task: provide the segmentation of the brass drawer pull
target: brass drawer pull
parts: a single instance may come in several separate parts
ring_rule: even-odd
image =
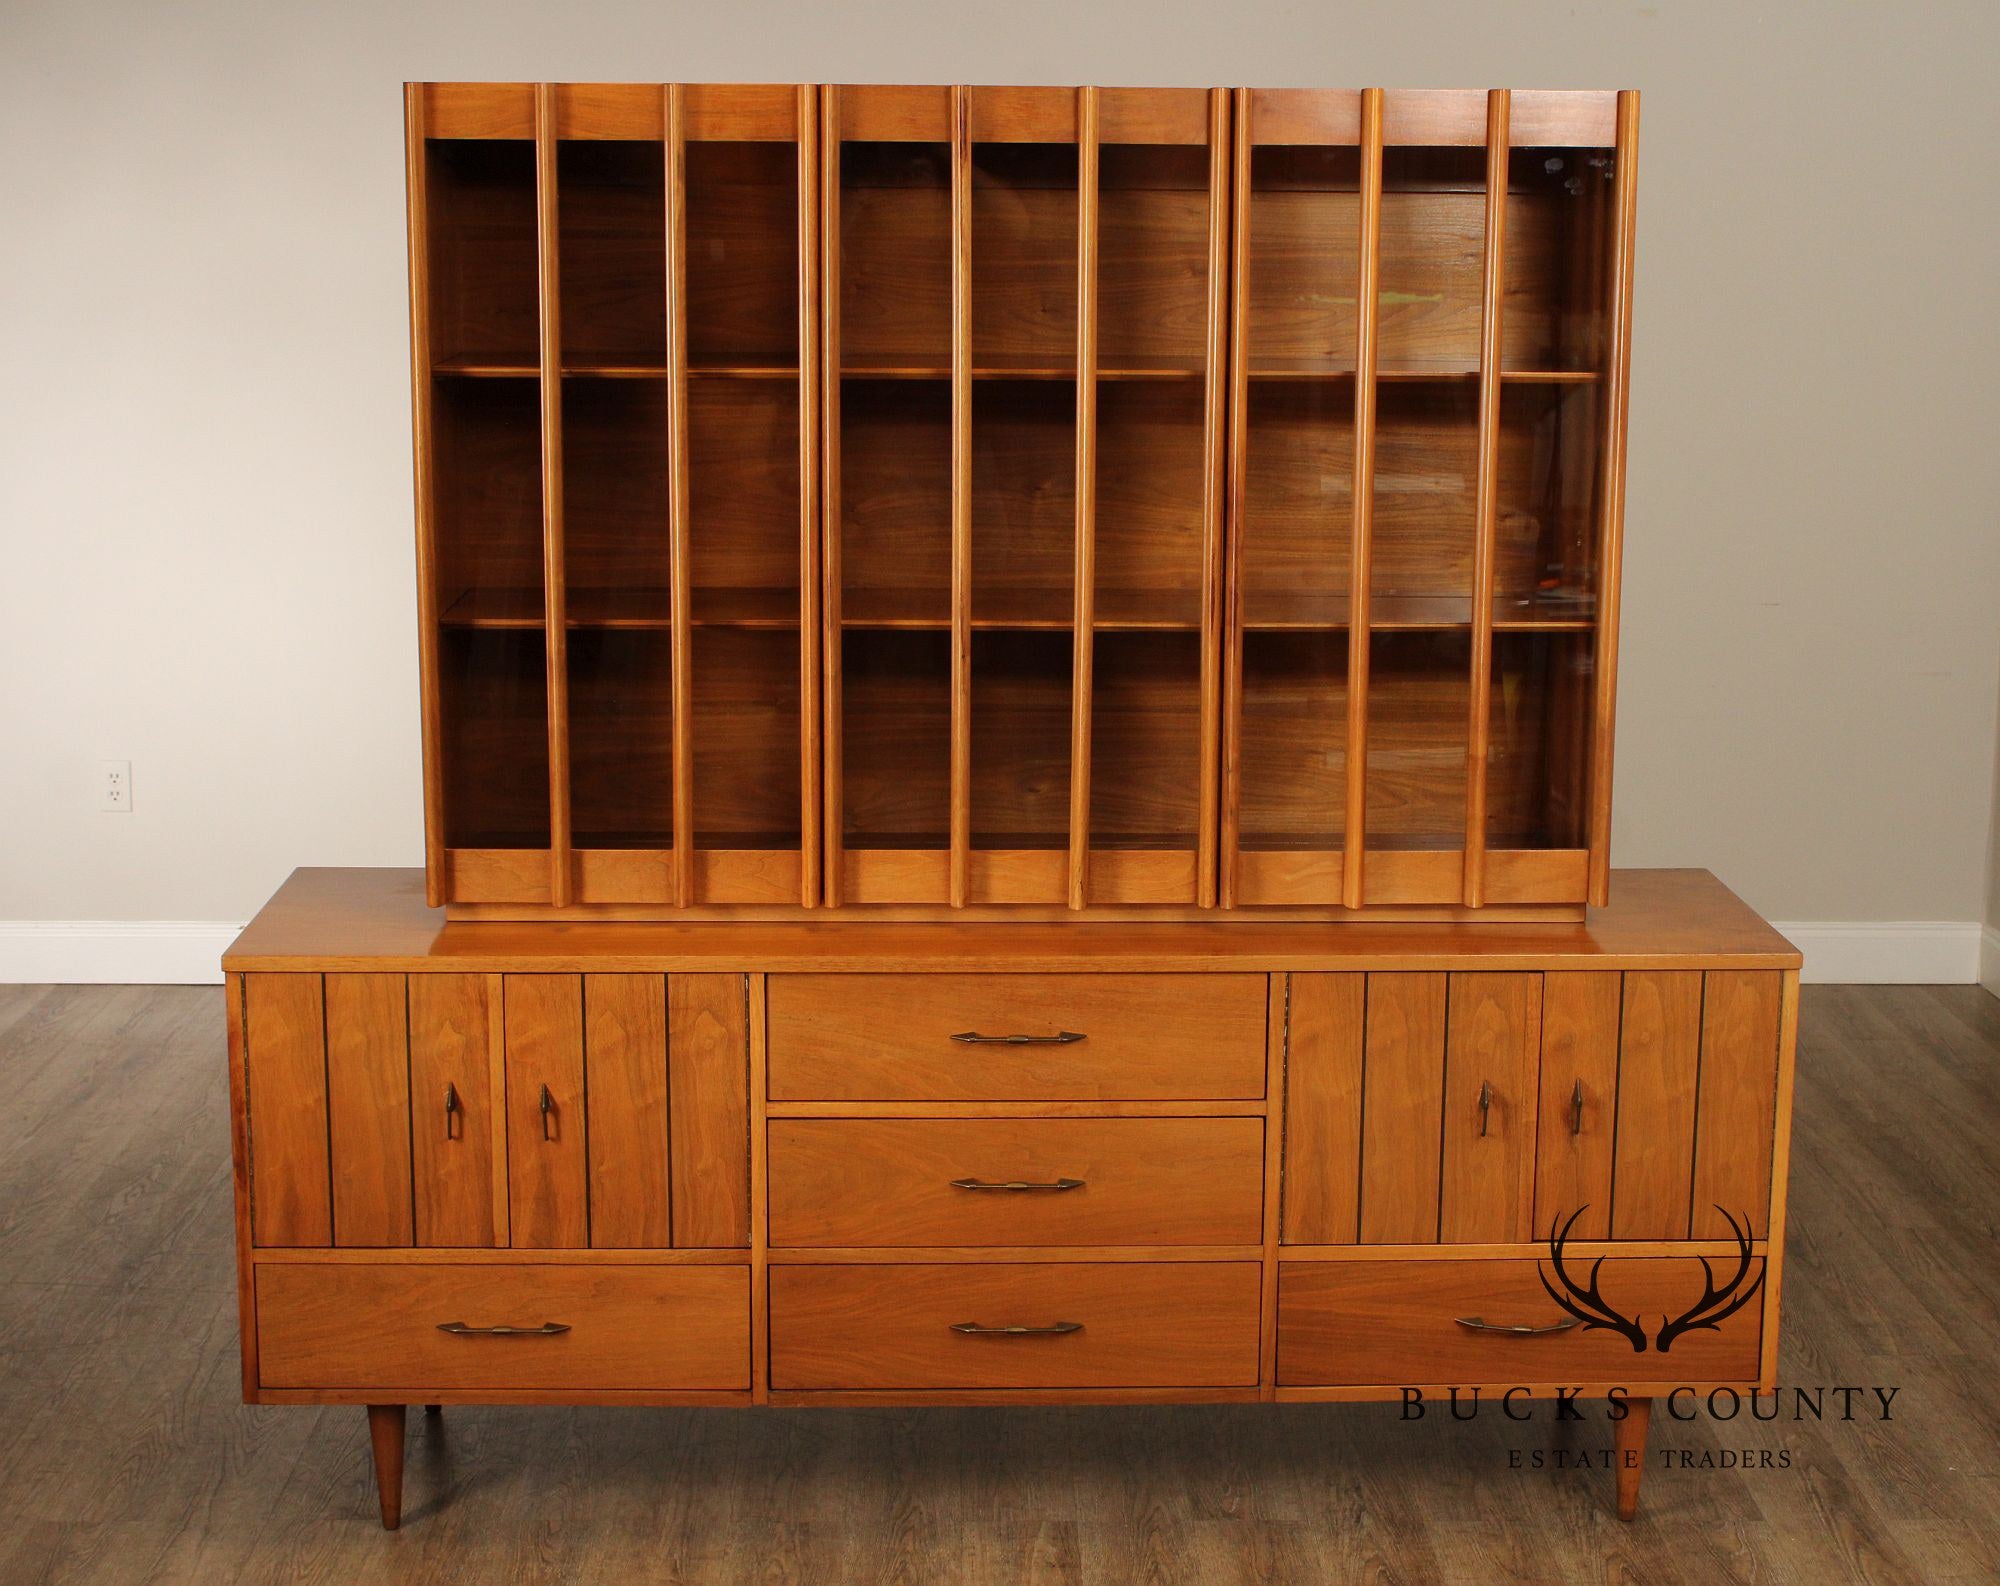
[[[1571,1097],[1571,1130],[1572,1138],[1581,1134],[1585,1098],[1583,1086],[1580,1077],[1575,1083]]]
[[[542,1136],[545,1142],[553,1140],[552,1127],[552,1117],[557,1109],[549,1088],[546,1084],[541,1084],[539,1095],[539,1108]]]
[[[461,1105],[454,1084],[448,1080],[444,1090],[445,1139],[449,1141],[457,1137],[456,1121]]]
[[[1064,1177],[1050,1182],[1006,1181],[983,1181],[971,1178],[963,1178],[950,1181],[952,1187],[969,1191],[988,1191],[1058,1193],[1083,1187],[1084,1180]]]
[[[1514,1336],[1535,1336],[1568,1330],[1581,1325],[1578,1319],[1569,1319],[1538,1326],[1519,1324],[1514,1325],[1491,1323],[1479,1317],[1454,1317],[1457,1325],[1476,1331],[1499,1333]]]
[[[1480,1115],[1480,1136],[1484,1138],[1488,1134],[1489,1116],[1492,1099],[1491,1083],[1482,1080],[1478,1096],[1478,1107]]]
[[[952,1041],[965,1044],[1010,1045],[1049,1045],[1070,1044],[1082,1041],[1087,1037],[1079,1032],[1063,1031],[1048,1035],[1016,1034],[992,1035],[969,1031],[950,1035]]]
[[[964,1335],[979,1336],[1054,1336],[1071,1334],[1081,1330],[1083,1323],[1060,1321],[1046,1326],[989,1326],[971,1322],[950,1323],[950,1330]]]
[[[568,1333],[571,1329],[569,1324],[547,1322],[535,1327],[503,1325],[475,1327],[459,1321],[438,1324],[438,1330],[455,1336],[470,1337],[550,1337]]]

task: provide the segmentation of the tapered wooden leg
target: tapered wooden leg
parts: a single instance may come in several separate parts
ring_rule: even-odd
[[[1645,1469],[1646,1449],[1652,1406],[1651,1398],[1634,1398],[1627,1401],[1628,1415],[1615,1424],[1614,1439],[1617,1465],[1616,1472],[1617,1513],[1621,1520],[1631,1521],[1636,1515],[1641,1481]]]
[[[382,1524],[388,1530],[397,1529],[400,1523],[405,1444],[406,1405],[367,1405],[367,1411]]]

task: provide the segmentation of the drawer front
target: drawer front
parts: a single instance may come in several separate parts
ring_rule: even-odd
[[[1264,1095],[1267,978],[1256,974],[1039,975],[811,974],[772,976],[768,985],[770,1096],[775,1100],[1253,1099]]]
[[[1259,1265],[1251,1262],[1221,1263],[1073,1263],[773,1266],[770,1275],[771,1382],[778,1389],[960,1389],[1248,1386],[1258,1381]],[[1024,1333],[962,1331],[960,1327],[1062,1329]]]
[[[330,1265],[262,1263],[255,1274],[260,1379],[265,1387],[332,1389],[566,1389],[741,1390],[749,1387],[750,1313],[748,1268],[740,1266],[381,1264]],[[509,1336],[441,1331],[448,1322],[471,1328],[562,1326],[566,1332]]]
[[[1525,1260],[1341,1261],[1283,1263],[1280,1272],[1278,1379],[1281,1385],[1565,1384],[1649,1381],[1748,1381],[1757,1376],[1763,1292],[1712,1331],[1684,1332],[1661,1354],[1656,1343],[1663,1316],[1679,1316],[1703,1296],[1705,1278],[1699,1261],[1685,1257],[1613,1258],[1602,1265],[1600,1293],[1626,1317],[1638,1317],[1647,1342],[1643,1354],[1621,1333],[1575,1327],[1527,1336],[1467,1327],[1459,1317],[1502,1326],[1549,1326],[1573,1319],[1544,1290],[1538,1267],[1557,1280],[1548,1263]],[[1569,1276],[1587,1287],[1592,1261],[1572,1257]],[[1734,1275],[1737,1262],[1710,1257],[1719,1283]],[[1763,1263],[1758,1256],[1743,1279],[1745,1286],[1758,1282]]]
[[[1262,1236],[1263,1119],[1255,1118],[1026,1119],[779,1119],[769,1123],[770,1229],[774,1246],[1257,1244]],[[969,1187],[1013,1184],[1039,1186],[1023,1189]]]

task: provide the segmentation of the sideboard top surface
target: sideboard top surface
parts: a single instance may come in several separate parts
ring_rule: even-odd
[[[423,872],[416,868],[302,868],[295,871],[223,956],[225,971],[362,969],[422,971],[966,971],[1045,972],[1056,970],[1191,972],[1237,966],[1269,971],[1440,969],[1635,969],[1707,966],[1796,970],[1803,960],[1798,950],[1706,870],[1621,870],[1613,873],[1611,904],[1570,923],[1148,923],[702,922],[673,923],[447,922],[442,910],[425,906]]]

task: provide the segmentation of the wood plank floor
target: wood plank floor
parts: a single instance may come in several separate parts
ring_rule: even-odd
[[[1653,1449],[1784,1455],[1789,1469],[1649,1471],[1637,1523],[1611,1517],[1609,1475],[1509,1469],[1509,1449],[1602,1448],[1606,1427],[1480,1421],[1400,1423],[1396,1406],[812,1412],[469,1409],[413,1418],[404,1530],[378,1529],[360,1409],[248,1408],[239,1403],[220,989],[0,987],[0,1583],[195,1583],[882,1582],[1571,1582],[1990,1582],[2000,1578],[2000,1147],[2000,1003],[1975,988],[1807,988],[1803,998],[1783,1378],[1788,1384],[1898,1387],[1892,1422],[1676,1424],[1656,1416]]]

